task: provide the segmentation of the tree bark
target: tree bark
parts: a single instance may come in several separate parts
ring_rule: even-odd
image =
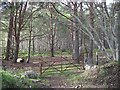
[[[20,34],[22,21],[22,16],[21,18],[23,4],[20,5],[19,16],[19,21],[18,32],[16,28],[15,32],[16,30],[15,39],[15,46],[14,59],[15,64],[16,63],[18,58],[19,48],[20,38]],[[17,5],[17,4],[16,3],[16,5]],[[16,9],[17,9],[17,8],[16,7]]]
[[[10,18],[9,23],[9,27],[8,36],[7,45],[6,54],[6,58],[4,59],[9,60],[10,54],[11,54],[10,49],[11,51],[12,38],[13,25],[14,17],[14,10],[13,9],[14,3],[12,1],[11,5]]]
[[[31,54],[31,39],[32,27],[32,16],[31,14],[30,22],[30,26],[29,30],[30,28],[29,33],[29,40],[28,53],[28,58],[27,63],[29,63]],[[32,14],[32,10],[31,8],[31,12]]]
[[[50,41],[50,45],[51,57],[54,57],[54,52],[55,40],[54,42],[55,38],[55,35],[56,23],[53,29],[53,19],[55,19],[55,16],[52,14],[54,13],[52,5],[50,5],[49,9],[50,7],[50,37],[49,35],[50,39],[49,37]]]
[[[54,38],[52,34],[51,43],[51,57],[54,57]]]
[[[117,10],[118,14],[117,21],[118,23],[117,28],[118,26],[117,30],[118,29],[117,37],[118,43],[118,60],[120,64],[120,2],[118,2],[118,12]]]
[[[90,41],[89,44],[90,42],[89,46],[90,44],[89,49],[89,60],[91,60],[90,63],[93,64],[93,41],[90,37]],[[89,2],[90,4],[90,23],[93,28],[94,28],[94,20],[93,7],[93,2]],[[93,35],[93,30],[91,28],[90,30]]]
[[[79,34],[80,40],[80,48],[79,53],[80,55],[79,56],[83,69],[85,69],[84,64],[84,52],[83,49],[84,51],[83,44],[85,42],[84,39],[84,33],[82,32],[83,28],[81,26],[80,28],[80,36]],[[82,16],[83,12],[83,6],[81,1],[80,6],[80,20],[83,21],[82,19],[83,17],[82,18],[83,14]]]
[[[19,9],[19,17],[18,17],[19,21],[18,21],[18,31],[17,28],[15,28],[15,52],[14,52],[14,61],[16,63],[18,58],[18,53],[19,53],[19,44],[20,44],[20,32],[22,30],[23,27],[22,26],[23,25],[24,14],[25,14],[26,8],[27,7],[27,2],[25,3],[25,5],[23,5],[24,3],[21,3],[19,4],[21,6],[19,7],[20,9]],[[17,9],[17,6],[16,6],[16,9]],[[17,2],[16,2],[17,3]],[[16,4],[17,5],[17,4]],[[16,17],[17,17],[17,16]],[[17,23],[17,22],[16,23]]]
[[[54,57],[54,42],[53,29],[53,25],[52,21],[53,15],[52,14],[52,10],[50,10],[51,15],[50,18],[50,45],[51,57]]]
[[[32,44],[33,44],[32,52],[34,53],[32,53],[34,56],[35,48],[35,37],[33,36]]]
[[[74,28],[73,33],[73,58],[76,64],[77,62],[79,65],[79,29]],[[78,13],[77,2],[75,2],[74,7],[74,15],[77,16],[78,16],[77,11]],[[74,23],[73,24],[76,28],[78,24],[76,18],[74,18]]]
[[[17,39],[15,46],[14,59],[15,64],[16,63],[18,58],[19,46],[19,39]]]

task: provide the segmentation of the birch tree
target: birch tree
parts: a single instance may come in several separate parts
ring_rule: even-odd
[[[120,2],[119,2],[115,5],[117,5],[117,15],[118,13],[117,18],[117,35],[118,47],[118,60],[120,64]]]
[[[90,23],[92,22],[88,20],[90,19],[89,18],[87,13],[84,13],[82,14],[82,18],[81,18],[75,14],[71,13],[71,10],[67,5],[65,5],[68,9],[70,14],[75,18],[76,18],[77,21],[79,26],[81,26],[84,30],[82,32],[89,37],[93,41],[94,45],[96,45],[100,51],[104,53],[104,54],[108,60],[118,60],[117,57],[117,46],[118,48],[117,44],[118,46],[115,30],[115,25],[116,13],[113,12],[115,12],[114,8],[115,6],[111,4],[111,5],[108,6],[110,7],[107,7],[105,2],[103,3],[93,2],[93,6],[91,16],[94,16],[94,25]],[[67,17],[67,16],[60,12],[58,11],[60,10],[56,10],[58,13],[65,17],[69,20],[73,22],[74,23],[76,22],[70,19],[72,18]],[[99,36],[99,32],[97,31],[98,27],[99,29],[104,36],[103,38],[100,38],[101,34]],[[89,4],[89,3],[86,4],[87,9],[91,7]],[[78,27],[74,25],[73,27],[77,29],[78,29]],[[103,41],[104,39],[106,44],[106,45],[104,44]],[[74,9],[72,9],[73,13],[74,11]],[[103,21],[103,16],[104,18],[104,22]],[[110,8],[111,6],[112,10]],[[105,46],[107,45],[108,45],[107,47]],[[107,50],[108,48],[109,50],[109,51]],[[92,54],[92,53],[93,52],[89,53]],[[83,19],[82,21],[80,20]],[[113,44],[114,41],[114,46]],[[83,11],[85,12],[85,10]],[[102,13],[101,11],[102,9]],[[103,26],[103,22],[104,24]],[[92,33],[91,31],[92,29]]]

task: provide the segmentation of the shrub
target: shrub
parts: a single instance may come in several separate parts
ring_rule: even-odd
[[[27,88],[31,87],[32,83],[31,81],[24,78],[19,77],[21,76],[11,74],[10,72],[5,71],[1,70],[0,73],[2,76],[2,88]]]

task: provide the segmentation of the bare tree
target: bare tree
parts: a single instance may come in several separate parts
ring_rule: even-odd
[[[28,64],[30,60],[31,50],[31,41],[32,29],[32,14],[30,18],[30,19],[29,32],[29,40],[28,53],[28,57],[27,62]],[[32,4],[31,6],[31,14],[32,12]]]
[[[10,16],[9,25],[8,36],[7,43],[6,56],[6,60],[10,60],[9,59],[11,52],[12,38],[13,27],[14,15],[14,8],[13,10],[14,6],[14,2],[13,1],[10,5],[11,9],[10,7]]]
[[[79,29],[74,28],[73,31],[73,58],[75,61],[75,63],[79,63]],[[76,2],[74,3],[73,4],[73,13],[77,18],[78,14],[78,11],[77,2]],[[74,18],[73,22],[74,20],[73,25],[75,27],[79,26],[78,25],[78,22],[76,18]]]
[[[104,53],[105,53],[105,54],[108,59],[108,60],[112,60],[112,59],[116,60],[117,58],[116,59],[117,48],[113,48],[113,44],[111,41],[111,37],[112,39],[113,40],[115,44],[114,44],[115,46],[114,47],[117,47],[117,38],[114,36],[116,36],[115,31],[114,24],[110,24],[113,23],[115,19],[114,16],[115,18],[115,13],[111,14],[108,10],[107,5],[106,7],[106,3],[104,3],[104,7],[105,7],[103,10],[103,12],[100,11],[101,5],[101,3],[93,3],[94,7],[90,10],[92,10],[91,16],[95,16],[93,17],[96,19],[92,20],[93,19],[92,17],[90,22],[88,16],[88,14],[84,13],[83,12],[82,18],[84,22],[82,22],[80,18],[72,13],[71,13],[70,9],[71,10],[66,4],[65,6],[67,6],[70,12],[69,12],[75,19],[76,17],[76,19],[81,27],[84,29],[82,32],[89,37],[98,48],[99,49]],[[67,17],[67,16],[60,12],[56,9],[55,9],[59,14],[65,17],[69,20],[75,23],[72,19]],[[100,36],[96,29],[98,29],[98,27],[100,31],[101,29],[101,33],[105,34],[104,35],[103,39],[102,37],[101,39]],[[103,42],[103,40],[105,40],[107,45],[108,45],[108,48],[106,48]],[[103,16],[104,18],[105,28],[103,25]],[[91,5],[87,4],[88,8],[91,8]],[[77,29],[79,28],[74,25],[73,26],[73,27]],[[93,25],[91,23],[94,21],[95,22],[94,24],[94,28]],[[111,53],[108,52],[107,49],[110,49]],[[74,9],[72,9],[73,13],[74,11]],[[112,11],[114,12],[114,8]],[[92,29],[92,33],[91,31]],[[91,53],[92,55],[92,52]]]
[[[89,13],[90,17],[89,15],[90,19],[90,24],[92,28],[94,28],[94,20],[93,7],[93,2],[89,2],[90,6],[89,9]],[[89,42],[90,40],[89,47],[89,59],[91,62],[92,65],[93,63],[93,41],[91,37],[88,38],[90,38]],[[94,32],[93,34],[93,30],[94,29],[90,29],[90,31],[92,34],[93,36]]]
[[[54,21],[57,19],[57,15],[56,17],[55,14],[53,6],[50,4],[49,4],[50,18],[50,28],[49,39],[50,49],[51,53],[51,57],[54,57],[54,53],[55,41],[56,29],[57,29],[56,24]],[[55,5],[54,2],[53,4]]]
[[[20,2],[20,3],[19,2],[16,2],[16,9],[18,9],[16,11],[19,10],[18,14],[19,16],[18,16],[18,28],[16,28],[14,30],[15,31],[15,51],[14,51],[14,62],[16,63],[16,61],[18,57],[18,53],[19,53],[19,44],[20,44],[20,32],[23,29],[23,20],[24,20],[24,15],[25,15],[25,12],[27,7],[27,2],[24,3],[23,2]],[[15,22],[15,26],[17,23]],[[16,16],[15,18],[17,18],[17,15]],[[19,9],[18,6],[19,6]],[[19,3],[19,4],[18,4]],[[17,14],[17,13],[16,13]],[[16,27],[16,26],[15,27]]]
[[[118,60],[120,64],[120,2],[118,2],[117,5],[117,15],[118,13],[117,20],[117,30],[118,28],[117,32],[118,30],[117,35],[118,47]]]

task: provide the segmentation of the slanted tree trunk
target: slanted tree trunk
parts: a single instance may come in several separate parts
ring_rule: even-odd
[[[118,50],[116,53],[117,53],[118,67],[120,67],[120,2],[118,2],[117,4],[116,2],[117,8],[117,38],[118,48],[117,46]],[[119,86],[120,76],[119,78],[120,75],[119,70],[120,72],[120,68],[118,68],[118,74],[117,72],[118,76],[118,88]]]
[[[118,31],[117,35],[118,45],[118,60],[120,64],[120,2],[118,2],[117,4],[118,12],[117,10],[118,14],[117,20],[118,26],[117,24],[118,29],[117,27]]]
[[[14,3],[12,1],[11,5],[10,18],[9,23],[9,27],[8,36],[7,45],[6,54],[6,58],[4,59],[8,60],[9,60],[9,59],[11,52],[9,51],[11,51],[12,37],[13,26],[14,16],[14,8],[13,10]]]

